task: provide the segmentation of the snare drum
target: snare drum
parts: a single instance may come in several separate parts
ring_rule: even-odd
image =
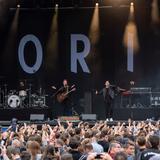
[[[27,92],[24,90],[20,90],[19,92],[19,96],[23,97],[27,96]]]
[[[12,96],[9,96],[8,100],[7,103],[8,101],[8,106],[10,106],[12,108],[17,108],[20,104],[20,100],[19,96],[15,95],[10,95]]]

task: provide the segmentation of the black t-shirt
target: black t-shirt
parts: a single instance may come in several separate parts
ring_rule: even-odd
[[[99,142],[98,140],[98,144],[99,144],[103,147],[104,151],[104,152],[108,152],[109,147],[109,143],[108,142],[104,140],[100,140]]]
[[[79,160],[82,155],[79,151],[71,150],[70,149],[69,153],[72,154],[73,160]]]
[[[141,160],[150,160],[150,158],[156,155],[160,155],[160,151],[157,149],[147,149],[143,151],[141,155]]]

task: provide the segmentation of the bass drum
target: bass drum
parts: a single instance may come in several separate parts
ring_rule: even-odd
[[[10,106],[12,108],[17,108],[20,104],[20,100],[19,96],[15,95],[11,95],[8,99],[8,106]]]

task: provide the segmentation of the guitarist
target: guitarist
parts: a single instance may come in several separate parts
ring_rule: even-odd
[[[66,79],[63,80],[63,85],[58,91],[57,96],[56,94],[57,102],[61,104],[63,112],[62,114],[65,116],[71,116],[72,114],[72,103],[70,95],[71,92],[75,90],[74,86],[71,86],[71,88],[68,84],[68,80]]]

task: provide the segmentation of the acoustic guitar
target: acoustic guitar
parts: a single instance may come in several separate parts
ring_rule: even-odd
[[[67,98],[70,93],[76,90],[76,88],[75,88],[71,89],[71,90],[67,92],[59,93],[57,95],[57,100],[60,104],[61,103]]]

